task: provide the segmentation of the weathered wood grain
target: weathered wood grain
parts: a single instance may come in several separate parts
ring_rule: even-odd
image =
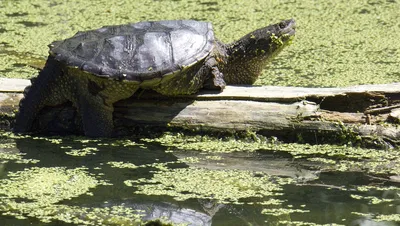
[[[126,119],[124,123],[141,124],[146,124],[160,126],[168,124],[173,127],[183,127],[193,129],[198,128],[218,130],[242,130],[251,130],[255,131],[263,129],[271,129],[284,128],[289,129],[291,126],[291,121],[296,120],[297,117],[307,117],[316,116],[318,108],[318,106],[313,103],[305,101],[288,104],[283,104],[271,102],[242,101],[232,100],[225,100],[199,101],[194,101],[180,102],[171,104],[137,101],[126,101],[116,104],[115,109],[115,117],[119,119]]]

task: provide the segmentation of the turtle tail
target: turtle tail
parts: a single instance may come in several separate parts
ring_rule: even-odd
[[[16,119],[13,131],[19,133],[23,133],[32,131],[32,127],[34,122],[40,111],[43,107],[47,105],[48,101],[52,98],[57,82],[62,75],[62,72],[60,62],[56,60],[51,56],[49,56],[45,66],[36,78],[31,79],[31,85],[26,87],[24,91],[24,96],[21,100],[19,104],[19,110],[16,116]]]

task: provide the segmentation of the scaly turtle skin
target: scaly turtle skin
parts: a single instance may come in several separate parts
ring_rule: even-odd
[[[180,95],[196,93],[201,88],[218,89],[222,90],[226,84],[253,84],[267,63],[289,43],[295,33],[295,21],[291,19],[253,31],[232,44],[225,44],[215,39],[211,23],[188,20],[156,21],[105,27],[95,30],[79,32],[74,36],[65,40],[53,42],[50,46],[49,56],[45,66],[33,84],[24,91],[25,97],[21,102],[14,129],[15,132],[30,132],[34,121],[41,109],[47,106],[56,106],[70,101],[77,110],[81,118],[85,135],[92,137],[102,137],[111,136],[113,129],[113,104],[119,100],[128,98],[139,89],[151,89],[168,96]]]

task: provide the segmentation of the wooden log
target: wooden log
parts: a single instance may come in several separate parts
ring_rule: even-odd
[[[397,127],[400,104],[400,83],[372,85],[365,85],[341,88],[311,88],[264,86],[260,87],[252,86],[228,86],[222,93],[204,90],[195,95],[172,97],[165,97],[150,91],[139,93],[128,99],[116,103],[114,112],[115,124],[118,128],[142,125],[208,131],[255,131],[263,134],[281,136],[288,139],[314,140],[315,143],[327,140],[341,140],[345,142],[363,141],[368,140],[374,143],[396,145],[400,144],[400,131]],[[14,80],[0,79],[0,112],[8,113],[16,110],[24,87],[30,83],[26,80]]]
[[[20,99],[23,97],[23,92],[26,86],[30,85],[31,84],[29,80],[23,79],[14,79],[0,78],[0,113],[5,114],[11,114],[16,110],[18,109]]]
[[[23,79],[14,79],[4,78],[0,78],[0,93],[22,93],[26,86],[30,85],[31,84],[29,80]]]
[[[292,126],[291,122],[300,115],[305,117],[310,116],[314,116],[318,110],[318,106],[313,103],[305,101],[285,104],[270,102],[266,102],[226,100],[196,101],[188,101],[176,102],[172,104],[158,103],[143,101],[126,101],[117,103],[115,107],[115,117],[121,120],[124,124],[128,123],[136,124],[138,123],[159,126],[167,125],[171,127],[182,127],[190,129],[194,129],[201,128],[209,130],[220,130],[243,131],[247,130],[256,131],[264,129],[268,130],[287,129]]]

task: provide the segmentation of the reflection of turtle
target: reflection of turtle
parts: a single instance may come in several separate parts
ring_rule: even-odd
[[[129,98],[138,88],[151,89],[165,95],[193,94],[202,88],[224,89],[225,84],[252,84],[257,79],[266,63],[289,43],[295,32],[295,20],[288,20],[251,32],[237,41],[230,44],[224,44],[215,39],[211,23],[186,20],[171,21],[142,22],[131,24],[105,27],[95,30],[79,32],[71,38],[61,41],[53,42],[50,46],[50,54],[45,66],[31,87],[25,91],[25,97],[21,103],[14,130],[16,132],[27,132],[31,130],[32,124],[42,107],[59,105],[69,101],[76,107],[81,118],[85,135],[94,137],[101,136],[110,136],[113,129],[113,103],[119,100]]]

